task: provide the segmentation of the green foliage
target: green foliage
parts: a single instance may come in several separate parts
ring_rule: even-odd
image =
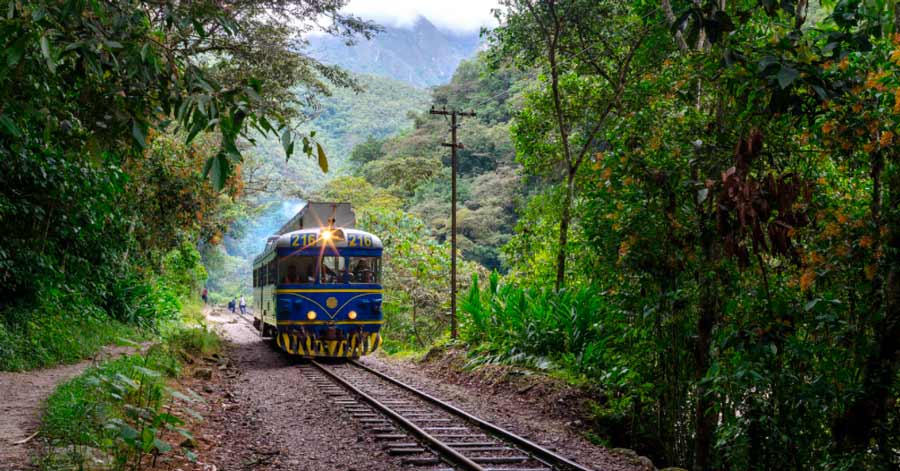
[[[509,133],[509,122],[518,103],[518,94],[528,81],[525,74],[510,68],[490,69],[484,55],[462,63],[449,84],[433,89],[434,106],[452,106],[475,111],[478,116],[464,120],[460,139],[466,148],[459,150],[459,169],[458,194],[461,210],[459,214],[459,247],[466,258],[492,269],[505,269],[499,249],[511,236],[516,217],[516,210],[523,196]],[[367,195],[369,186],[389,193],[402,202],[401,208],[421,218],[438,241],[445,241],[449,237],[450,163],[449,149],[440,145],[447,140],[447,123],[427,114],[424,103],[410,114],[414,120],[414,128],[397,136],[360,143],[353,151],[354,173],[365,177],[368,182],[362,193]]]
[[[202,399],[190,391],[185,394],[169,387],[167,383],[180,373],[180,361],[216,353],[220,348],[219,338],[204,328],[177,327],[166,335],[165,343],[152,347],[145,355],[131,355],[104,363],[59,386],[49,398],[42,418],[41,433],[48,449],[39,461],[43,469],[78,469],[93,468],[98,461],[107,469],[141,469],[155,463],[158,457],[172,452],[178,447],[171,442],[173,436],[182,444],[180,451],[192,460],[196,457],[188,444],[194,438],[184,425],[201,417],[189,407]]]
[[[590,410],[593,439],[637,449],[660,466],[674,465],[696,469],[891,469],[897,465],[900,346],[900,257],[897,136],[900,129],[900,40],[896,2],[825,2],[823,9],[792,1],[665,2],[659,11],[642,2],[546,2],[503,1],[503,26],[494,32],[494,59],[514,58],[524,71],[543,66],[547,76],[527,92],[512,127],[517,161],[537,185],[504,252],[510,268],[507,280],[469,291],[463,332],[475,362],[498,361],[545,367],[573,381],[586,381],[605,391]],[[612,74],[617,58],[636,38],[646,45],[635,52],[632,72]],[[548,292],[560,249],[564,250],[566,289]],[[561,25],[559,57],[548,58],[547,30]],[[552,236],[566,217],[571,207],[570,238],[562,248]],[[564,134],[586,155],[581,167],[566,157]],[[587,9],[621,11],[607,22],[579,13]],[[571,187],[558,183],[562,164],[569,164]],[[553,80],[552,60],[560,61],[557,81]]]
[[[384,337],[388,339],[384,349],[389,351],[407,348],[424,348],[440,337],[449,324],[449,285],[447,278],[450,261],[449,243],[438,243],[430,235],[427,228],[422,221],[403,211],[372,208],[358,212],[358,226],[364,230],[377,234],[384,244],[383,283],[385,292],[383,309],[385,316]],[[476,264],[463,261],[459,265],[460,280],[465,280],[479,269]],[[460,288],[465,289],[465,283],[461,283]]]
[[[70,293],[49,290],[39,293],[40,303],[30,306],[11,306],[4,309],[4,319],[0,324],[0,370],[5,371],[25,370],[79,361],[93,354],[105,345],[120,343],[125,339],[139,339],[143,336],[134,328],[110,317],[106,312],[80,293]]]

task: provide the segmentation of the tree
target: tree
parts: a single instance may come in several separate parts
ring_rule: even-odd
[[[572,205],[575,199],[578,172],[586,158],[603,147],[596,139],[614,116],[617,106],[635,74],[634,59],[641,47],[648,31],[637,11],[629,3],[582,0],[549,1],[510,0],[501,2],[502,8],[495,13],[502,25],[491,34],[497,56],[513,58],[526,67],[543,66],[549,82],[550,92],[536,91],[530,95],[531,106],[523,112],[515,129],[517,148],[526,166],[542,167],[556,174],[561,166],[566,189],[565,198],[561,209],[555,286],[558,291],[565,284],[568,239]]]

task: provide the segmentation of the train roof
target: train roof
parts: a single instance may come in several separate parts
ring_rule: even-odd
[[[288,232],[280,235],[271,236],[267,242],[266,249],[258,256],[254,258],[254,263],[258,263],[262,259],[267,257],[274,251],[290,250],[300,252],[305,244],[302,236],[309,235],[315,235],[316,244],[308,247],[317,249],[327,242],[326,241],[320,234],[328,228],[317,227]],[[357,229],[347,228],[336,228],[331,230],[335,233],[335,237],[328,242],[328,247],[333,247],[337,249],[350,249],[354,251],[372,251],[380,254],[383,248],[383,244],[379,237],[368,232]]]

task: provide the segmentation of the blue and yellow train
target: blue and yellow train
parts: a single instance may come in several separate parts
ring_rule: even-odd
[[[290,354],[313,358],[354,358],[371,353],[381,345],[380,329],[383,324],[381,274],[382,244],[378,236],[362,231],[328,225],[286,232],[270,238],[264,252],[254,259],[253,281],[254,291],[254,324],[264,337],[273,338],[278,347]]]

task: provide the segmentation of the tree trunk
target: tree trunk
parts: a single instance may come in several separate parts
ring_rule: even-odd
[[[697,340],[695,348],[696,407],[695,412],[695,433],[693,471],[707,471],[710,467],[710,451],[716,423],[713,411],[714,399],[702,382],[711,365],[710,356],[713,329],[717,320],[719,309],[718,282],[713,265],[715,264],[714,243],[715,234],[709,229],[704,228],[703,243],[703,255],[706,267],[700,277],[700,309],[697,328]]]
[[[883,286],[883,316],[874,328],[878,339],[876,348],[870,355],[865,364],[862,393],[846,410],[833,426],[833,435],[838,449],[846,451],[864,450],[868,447],[871,439],[881,433],[890,406],[892,386],[900,366],[900,260],[896,255],[900,250],[900,185],[900,172],[895,168],[888,179],[887,190],[888,200],[885,208],[890,208],[882,215],[888,234],[884,249],[889,258],[886,263],[887,274]]]
[[[555,288],[557,292],[565,285],[565,277],[567,250],[568,233],[571,215],[571,206],[574,200],[575,182],[575,172],[571,168],[567,175],[567,183],[566,194],[563,205],[561,218],[557,262],[557,271]]]

